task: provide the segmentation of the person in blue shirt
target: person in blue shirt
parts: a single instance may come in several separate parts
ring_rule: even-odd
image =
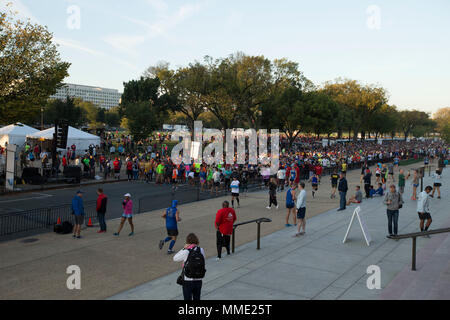
[[[376,197],[380,196],[380,197],[384,195],[384,191],[382,187],[382,185],[380,182],[378,185],[378,189],[376,189],[374,195],[372,196],[378,196]]]
[[[313,174],[315,175],[313,176],[311,181],[312,187],[312,195],[314,199],[315,196],[315,192],[317,192],[318,188],[318,178],[317,174]]]
[[[292,213],[294,224],[295,226],[297,223],[296,219],[295,206],[296,196],[295,191],[297,187],[294,183],[287,191],[286,196],[286,205],[287,211],[286,222],[285,226],[288,227],[292,226],[289,222],[289,218]]]
[[[71,208],[73,213],[75,217],[75,226],[73,232],[73,237],[79,239],[81,238],[80,234],[81,230],[82,223],[83,225],[85,212],[84,211],[84,206],[82,196],[83,192],[79,190],[76,194],[74,198],[72,200]]]
[[[159,245],[159,249],[161,250],[166,242],[170,242],[169,248],[167,253],[170,254],[174,253],[173,248],[175,244],[178,234],[178,228],[177,223],[181,220],[179,214],[180,213],[177,207],[178,203],[178,200],[173,200],[171,207],[167,208],[165,213],[161,216],[166,220],[166,227],[168,236],[164,240],[160,240]]]

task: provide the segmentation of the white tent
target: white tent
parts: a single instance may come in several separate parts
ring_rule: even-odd
[[[67,143],[67,148],[74,144],[76,146],[76,150],[77,154],[85,152],[89,147],[92,143],[95,146],[100,145],[100,137],[91,134],[77,129],[69,126]],[[55,132],[55,128],[53,127],[33,134],[27,135],[28,138],[43,139],[52,140]]]
[[[27,135],[36,133],[38,130],[23,124],[17,123],[0,128],[0,146],[5,147],[5,143],[11,144],[15,144],[21,147],[25,143]]]

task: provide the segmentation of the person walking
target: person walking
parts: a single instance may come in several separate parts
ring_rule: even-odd
[[[233,232],[233,225],[237,218],[234,209],[229,208],[229,201],[224,201],[222,205],[222,209],[218,210],[216,214],[215,225],[216,229],[217,251],[218,254],[216,260],[219,261],[222,257],[221,255],[222,251],[222,247],[225,247],[229,256],[231,254],[230,249],[230,239]]]
[[[338,184],[339,176],[336,171],[334,171],[330,178],[331,182],[331,186],[332,190],[330,197],[332,199],[336,197],[336,192]]]
[[[299,194],[297,198],[296,206],[297,210],[298,228],[297,233],[293,237],[297,237],[305,234],[306,230],[305,231],[306,223],[305,215],[306,213],[306,198],[305,183],[301,182],[300,185],[299,190],[300,190]]]
[[[392,184],[389,189],[384,198],[384,202],[387,206],[388,230],[389,236],[388,234],[387,238],[398,235],[398,226],[399,210],[402,206],[404,202],[403,203],[402,195],[399,191],[398,193],[394,184]]]
[[[129,236],[133,236],[134,234],[134,227],[132,219],[133,207],[133,203],[131,199],[131,195],[128,193],[124,195],[124,201],[122,202],[123,212],[123,213],[118,231],[113,235],[118,237],[123,227],[126,220],[128,220],[129,224],[131,228],[131,234],[130,232]]]
[[[295,204],[296,198],[295,191],[297,187],[295,184],[291,185],[287,191],[286,196],[286,207],[287,209],[286,222],[285,226],[288,227],[292,226],[289,222],[289,218],[291,214],[292,214],[294,221],[294,225],[296,225],[297,224],[295,210]]]
[[[405,182],[406,178],[405,177],[404,170],[402,169],[400,169],[398,177],[398,190],[403,196],[405,186]]]
[[[338,188],[339,193],[340,197],[340,207],[338,210],[338,211],[342,211],[346,209],[346,196],[348,189],[348,184],[345,175],[345,173],[341,172],[340,177]]]
[[[366,196],[366,198],[370,198],[370,190],[372,174],[370,170],[370,169],[367,168],[363,177],[364,184],[364,188]]]
[[[84,216],[85,216],[83,200],[82,198],[83,192],[79,190],[76,194],[72,200],[71,208],[73,213],[75,217],[75,225],[73,233],[73,237],[76,238],[80,239],[81,237],[80,232],[81,234],[81,226],[84,222]]]
[[[272,177],[269,182],[269,206],[267,207],[266,208],[270,210],[273,203],[277,210],[278,208],[278,204],[276,196],[277,190],[277,182],[274,177]]]
[[[181,274],[177,281],[177,283],[182,285],[183,296],[185,301],[199,301],[201,296],[202,280],[206,272],[205,265],[205,260],[206,256],[203,248],[199,247],[199,242],[198,238],[194,233],[190,233],[186,239],[186,243],[183,249],[178,252],[172,259],[176,262],[183,262]]]
[[[97,199],[96,208],[98,219],[100,226],[100,230],[96,233],[104,233],[108,230],[107,229],[105,218],[106,211],[107,207],[107,200],[108,200],[107,196],[103,193],[103,189],[99,188],[97,191],[98,198]]]
[[[178,200],[173,200],[171,206],[172,207],[167,208],[165,212],[162,216],[166,222],[167,236],[164,240],[160,240],[159,244],[159,248],[161,251],[165,243],[170,241],[169,249],[168,249],[167,253],[170,254],[174,253],[173,248],[177,239],[178,233],[179,235],[177,222],[181,221],[179,214],[180,213],[177,207],[178,203]]]
[[[424,191],[422,191],[419,195],[417,205],[417,210],[420,221],[420,228],[421,232],[428,231],[428,229],[432,222],[432,218],[430,213],[429,202],[429,197],[430,199],[429,193],[431,192],[432,188],[431,186],[427,186]],[[426,220],[426,224],[425,226],[425,222]]]

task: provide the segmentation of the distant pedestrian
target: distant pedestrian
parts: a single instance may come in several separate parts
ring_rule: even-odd
[[[123,211],[123,216],[122,214],[120,225],[118,230],[117,233],[114,233],[114,236],[119,236],[120,233],[123,227],[126,220],[128,220],[129,224],[131,228],[131,234],[130,232],[129,236],[133,236],[134,234],[134,227],[132,219],[133,213],[133,203],[131,199],[131,195],[128,193],[124,195],[124,199],[122,203]]]
[[[344,172],[341,172],[340,177],[338,188],[338,189],[340,196],[340,207],[338,210],[338,211],[342,211],[346,209],[346,196],[348,189],[348,184]]]
[[[405,185],[405,181],[406,179],[404,174],[404,170],[402,169],[400,169],[398,177],[398,190],[403,196]]]
[[[97,191],[98,196],[97,201],[96,209],[99,223],[100,225],[100,230],[96,233],[105,233],[107,230],[105,219],[105,217],[107,206],[107,196],[103,193],[103,189],[100,187]]]
[[[300,235],[304,235],[305,233],[306,221],[305,217],[306,211],[306,198],[305,183],[301,182],[299,188],[300,192],[299,193],[296,204],[297,211],[298,229],[296,234],[295,235],[296,237]]]
[[[403,206],[403,201],[401,193],[396,191],[395,185],[391,185],[389,190],[385,196],[384,202],[387,206],[388,230],[389,234],[388,237],[395,236],[398,234],[398,227],[399,209]]]
[[[73,213],[75,217],[75,224],[73,236],[75,238],[81,239],[80,231],[81,233],[81,226],[84,222],[84,216],[85,216],[83,200],[82,198],[83,192],[79,190],[76,194],[72,201],[71,208]]]
[[[237,218],[234,209],[229,208],[229,201],[224,201],[222,205],[222,209],[218,210],[216,214],[215,225],[216,229],[217,247],[217,252],[218,254],[216,260],[218,261],[222,258],[221,254],[222,252],[222,248],[225,247],[229,256],[231,254],[230,249],[230,239],[233,232],[233,225]]]
[[[420,228],[421,232],[428,231],[428,229],[432,222],[432,218],[430,213],[429,202],[429,193],[431,192],[432,188],[431,186],[427,186],[424,191],[422,191],[419,195],[417,205],[417,211],[419,216],[420,222]],[[426,220],[426,224],[425,226],[425,222]]]
[[[165,219],[166,223],[167,236],[164,240],[160,240],[159,244],[159,248],[161,251],[165,243],[170,241],[169,249],[168,249],[167,253],[170,254],[174,253],[173,248],[177,239],[178,233],[179,235],[177,222],[181,221],[179,214],[180,214],[178,207],[177,209],[178,201],[173,199],[171,207],[167,208],[165,212],[161,217]]]
[[[181,275],[177,281],[178,284],[182,285],[183,294],[184,300],[189,301],[193,300],[196,301],[200,300],[202,284],[202,280],[206,272],[205,265],[205,260],[206,256],[203,248],[199,247],[199,242],[198,238],[195,234],[191,233],[186,237],[186,243],[183,249],[178,252],[172,259],[176,262],[183,262]]]
[[[278,188],[277,182],[274,177],[272,177],[269,182],[269,206],[265,208],[270,209],[271,209],[272,203],[277,209],[279,208],[276,195],[277,195],[277,186]]]
[[[238,207],[240,207],[239,195],[240,183],[237,177],[234,177],[233,180],[230,185],[231,190],[232,200],[231,199],[233,210],[234,208],[234,200],[236,199]]]

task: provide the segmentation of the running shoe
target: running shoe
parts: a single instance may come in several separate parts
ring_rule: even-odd
[[[129,235],[129,236],[133,236],[134,234],[134,232],[131,232]]]
[[[161,251],[163,247],[165,242],[163,241],[165,240],[160,240],[159,244],[159,248]]]
[[[167,254],[172,254],[176,251],[170,249],[167,251]]]
[[[119,236],[119,233],[115,233],[112,235],[116,236]]]
[[[285,227],[291,227],[293,225],[289,224],[285,224]]]
[[[270,210],[272,208],[269,206],[265,208],[268,209]]]

